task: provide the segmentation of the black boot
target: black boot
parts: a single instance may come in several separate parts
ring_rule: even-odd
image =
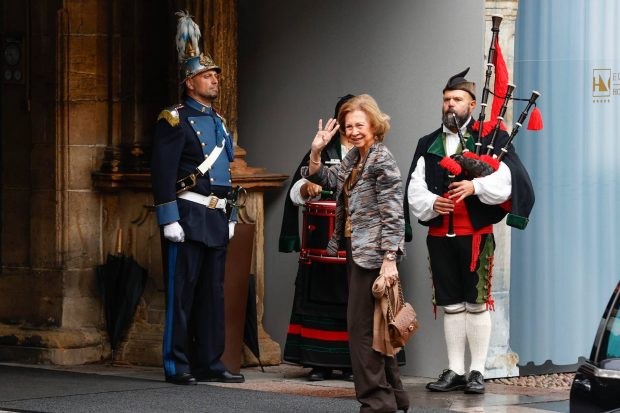
[[[426,386],[427,389],[431,391],[439,391],[444,392],[464,389],[466,385],[465,375],[459,375],[455,372],[451,370],[447,369],[442,372],[437,381],[429,383]]]
[[[473,370],[469,374],[465,388],[464,392],[470,394],[483,394],[485,391],[485,385],[483,375],[479,371]]]
[[[192,375],[188,373],[180,373],[175,375],[167,376],[165,377],[165,381],[169,383],[180,385],[193,385],[197,384],[196,380],[193,375]]]
[[[222,371],[210,372],[197,377],[197,382],[210,382],[233,383],[243,383],[245,380],[243,374],[239,373],[233,373],[227,370]]]
[[[332,372],[332,370],[328,368],[318,368],[318,367],[312,369],[308,376],[308,380],[311,381],[322,381],[331,378]]]
[[[351,369],[345,369],[343,370],[342,371],[342,380],[346,381],[353,382],[353,374]]]

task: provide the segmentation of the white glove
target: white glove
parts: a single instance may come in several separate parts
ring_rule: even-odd
[[[234,235],[235,227],[236,223],[235,221],[231,221],[228,223],[229,235],[229,241]]]
[[[164,237],[171,242],[184,242],[185,236],[183,229],[178,222],[174,222],[166,225],[163,227]]]

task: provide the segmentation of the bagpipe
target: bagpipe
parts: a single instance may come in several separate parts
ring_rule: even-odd
[[[474,143],[475,152],[469,151],[466,146],[466,141],[460,129],[456,116],[452,113],[463,152],[444,158],[440,165],[448,171],[449,179],[456,172],[460,173],[464,172],[468,179],[486,176],[494,172],[498,169],[503,158],[508,152],[511,145],[533,106],[534,108],[528,126],[529,130],[542,130],[542,119],[540,113],[536,107],[536,101],[540,94],[540,92],[533,90],[529,99],[516,98],[512,96],[516,86],[508,82],[508,72],[499,45],[499,29],[502,19],[501,15],[493,15],[492,20],[492,33],[485,73],[485,82],[480,105],[481,109],[478,119],[473,126],[473,130],[478,132],[477,137]],[[515,101],[528,101],[525,108],[514,125],[507,141],[500,150],[498,155],[494,153],[496,139],[501,130],[506,130],[504,123],[504,117],[510,100]],[[487,103],[491,93],[494,97],[491,114],[491,118],[495,118],[495,125],[492,120],[485,122]],[[483,138],[487,138],[490,134],[486,148],[486,153],[481,155]],[[490,91],[490,79],[495,72],[494,91]]]
[[[480,104],[481,110],[478,119],[471,128],[478,133],[474,143],[474,153],[466,147],[466,140],[457,119],[456,114],[451,114],[456,127],[462,150],[462,153],[444,157],[439,165],[447,171],[449,182],[453,183],[457,176],[464,174],[467,180],[489,175],[498,170],[502,160],[508,153],[512,143],[526,119],[530,111],[534,107],[528,126],[528,130],[539,130],[543,127],[541,115],[536,106],[536,101],[541,94],[534,89],[528,99],[516,98],[512,96],[516,86],[508,82],[508,73],[505,62],[500,49],[498,37],[502,16],[495,14],[492,18],[492,33],[486,66],[485,81]],[[510,100],[515,101],[527,101],[526,106],[515,123],[510,134],[503,147],[499,151],[495,151],[496,140],[501,131],[507,129],[504,125],[504,117]],[[496,118],[494,125],[492,120],[485,122],[487,104],[490,94],[494,96],[490,119]],[[453,213],[450,212],[447,237],[454,237],[453,224]],[[490,79],[495,72],[494,91],[490,91]],[[487,142],[486,147],[486,152],[482,154],[483,141]]]

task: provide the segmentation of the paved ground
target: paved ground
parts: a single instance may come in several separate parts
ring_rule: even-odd
[[[163,382],[160,368],[93,365],[65,368],[55,367],[0,364],[0,412],[236,412],[357,412],[358,404],[354,398],[353,384],[339,380],[309,383],[303,378],[308,370],[286,365],[266,368],[264,373],[257,369],[243,369],[247,381],[242,384],[202,384],[195,386],[175,386]],[[404,381],[415,412],[446,412],[451,411],[477,413],[523,412],[530,413],[568,412],[568,389],[540,389],[488,383],[486,395],[466,395],[460,392],[442,393],[430,393],[423,388],[428,378],[405,377]]]

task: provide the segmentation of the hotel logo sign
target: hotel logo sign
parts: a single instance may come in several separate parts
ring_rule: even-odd
[[[593,69],[592,90],[592,97],[609,97],[611,94],[611,69]]]
[[[610,68],[594,68],[592,71],[591,85],[592,101],[594,103],[610,103],[613,96],[620,96],[620,72],[615,72]]]

